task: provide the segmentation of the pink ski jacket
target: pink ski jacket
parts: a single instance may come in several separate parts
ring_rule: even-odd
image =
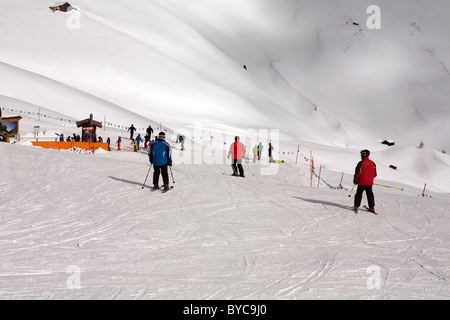
[[[235,141],[237,142],[232,143],[230,147],[229,155],[233,157],[233,159],[238,160],[242,160],[243,156],[246,154],[246,150],[244,144],[239,141]]]

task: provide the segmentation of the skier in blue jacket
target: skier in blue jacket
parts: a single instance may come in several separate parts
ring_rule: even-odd
[[[262,151],[264,147],[263,146],[261,142],[260,142],[258,146],[258,155],[257,153],[258,157],[258,160],[261,160]]]
[[[169,190],[169,185],[168,166],[172,166],[171,148],[169,144],[165,140],[165,132],[160,132],[156,141],[151,144],[149,150],[149,158],[150,162],[154,167],[153,183],[155,189],[159,189],[159,179],[160,173],[162,176],[165,190]]]
[[[137,150],[140,150],[140,144],[143,140],[141,136],[140,135],[139,133],[136,139],[137,146]]]

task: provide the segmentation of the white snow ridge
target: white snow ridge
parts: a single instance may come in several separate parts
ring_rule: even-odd
[[[55,4],[44,0],[0,1],[0,105],[3,117],[21,116],[19,136],[0,146],[0,300],[80,299],[203,300],[446,300],[450,298],[450,42],[449,0],[378,0],[379,16],[367,12],[373,0],[201,0],[69,1],[75,11],[54,12],[48,7]],[[174,189],[166,193],[150,192],[153,176],[146,151],[132,152],[127,130],[132,123],[143,137],[149,124],[157,132],[164,131],[173,149],[173,166],[168,174]],[[91,115],[104,126],[97,133],[105,140],[111,138],[111,151],[86,152],[76,148],[68,152],[33,147],[31,141],[54,141],[58,135],[82,134],[74,123]],[[378,169],[374,189],[377,216],[362,209],[353,213],[353,176],[362,149],[369,149]],[[237,134],[246,147],[245,178],[233,178],[227,151]],[[264,147],[261,159],[253,162],[253,147],[261,141]],[[274,144],[273,158],[285,163],[268,164],[268,142]],[[175,141],[179,132],[186,137],[185,150]],[[367,20],[380,19],[379,28],[368,28]],[[116,142],[122,136],[122,150],[118,152]],[[384,140],[396,142],[391,146],[380,143]]]

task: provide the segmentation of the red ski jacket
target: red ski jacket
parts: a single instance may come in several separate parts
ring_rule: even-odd
[[[365,157],[361,162],[359,162],[355,170],[355,179],[358,183],[359,186],[369,186],[373,185],[374,181],[374,178],[377,176],[377,172],[375,163],[370,160],[369,157]]]
[[[245,145],[238,141],[237,141],[230,145],[229,155],[233,157],[233,159],[238,160],[242,160],[243,157],[246,153]]]

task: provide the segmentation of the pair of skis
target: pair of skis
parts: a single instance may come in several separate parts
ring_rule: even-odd
[[[237,174],[232,174],[222,173],[223,175],[236,177],[245,178],[245,176],[235,175]]]
[[[152,187],[150,191],[152,192],[155,191],[160,190],[163,192],[161,193],[166,193],[166,192],[171,190],[175,187],[174,186],[170,186],[168,189],[164,189],[163,187],[156,188]],[[144,183],[142,187],[143,190],[144,188],[153,164],[150,165],[152,166],[150,166],[146,177]],[[175,183],[175,180],[173,178],[172,170],[170,169],[172,175],[173,183]],[[170,166],[169,168],[171,168]]]
[[[369,210],[371,209],[369,208],[365,205],[364,204],[363,209],[366,211],[371,213],[375,215],[378,215],[378,213],[373,210]],[[356,208],[353,208],[353,210],[355,213],[356,214],[360,213],[357,211],[360,209]]]
[[[174,187],[175,186],[170,186],[168,189],[164,189],[164,187],[154,188],[154,187],[149,190],[152,192],[160,190],[163,193],[165,193],[173,189]]]

